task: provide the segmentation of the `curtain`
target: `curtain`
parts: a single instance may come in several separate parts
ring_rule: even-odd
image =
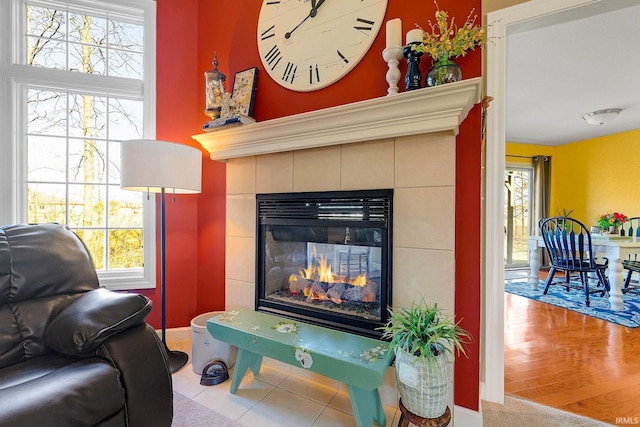
[[[551,167],[551,157],[540,155],[532,157],[533,169],[533,188],[534,190],[532,203],[531,230],[531,235],[539,235],[538,223],[540,219],[548,217],[550,213],[550,189]]]
[[[547,156],[538,155],[532,157],[533,169],[533,188],[534,190],[532,199],[532,212],[531,219],[532,223],[530,229],[531,235],[540,235],[538,224],[541,218],[549,217],[550,211],[550,191],[551,169],[551,158]],[[546,251],[541,251],[540,266],[544,267],[548,266],[549,262]]]

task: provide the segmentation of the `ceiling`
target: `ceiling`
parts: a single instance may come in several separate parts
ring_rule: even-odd
[[[506,141],[545,145],[556,145],[623,132],[640,128],[640,5],[638,0],[607,0],[512,26],[513,30],[507,35]],[[623,111],[613,120],[602,125],[590,125],[580,117],[592,111],[619,107]]]

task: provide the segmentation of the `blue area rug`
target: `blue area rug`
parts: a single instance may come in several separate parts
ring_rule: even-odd
[[[620,312],[611,310],[608,296],[600,297],[599,294],[592,294],[590,298],[590,307],[586,307],[584,292],[573,289],[567,291],[564,287],[555,285],[550,287],[547,295],[543,295],[544,287],[544,282],[541,280],[537,290],[531,289],[527,282],[505,282],[505,291],[510,293],[578,312],[587,315],[614,323],[631,328],[640,327],[640,296],[630,293],[623,296],[623,308]]]

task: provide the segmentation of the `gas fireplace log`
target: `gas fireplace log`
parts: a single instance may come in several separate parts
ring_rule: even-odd
[[[346,283],[329,283],[311,280],[304,277],[298,274],[292,274],[289,278],[289,291],[292,296],[306,296],[308,302],[323,300],[330,300],[337,304],[347,301],[356,302],[377,302],[376,287],[375,283],[370,282],[363,286],[357,286]]]
[[[345,291],[346,285],[342,283],[338,283],[328,289],[327,293],[327,297],[332,301],[337,304],[339,304],[342,302],[342,298]]]
[[[314,283],[313,281],[309,280],[298,274],[292,274],[289,278],[288,283],[289,281],[289,290],[292,295],[307,295],[309,291],[305,292],[305,289],[310,289]]]
[[[377,300],[377,295],[376,293],[377,287],[375,284],[371,283],[367,283],[363,288],[362,299],[363,302],[376,302]]]
[[[322,285],[318,282],[314,282],[309,290],[309,292],[307,298],[307,302],[310,302],[316,300],[324,300],[328,299],[327,294]]]
[[[348,301],[359,302],[373,302],[377,301],[375,287],[369,282],[366,286],[351,286],[346,289],[343,294],[343,299]]]
[[[352,301],[357,302],[362,301],[362,289],[361,287],[357,287],[352,287],[348,288],[350,289],[346,289],[343,295],[344,299],[348,301]]]

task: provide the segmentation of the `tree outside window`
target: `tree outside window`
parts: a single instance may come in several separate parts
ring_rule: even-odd
[[[26,4],[26,61],[28,66],[93,76],[87,90],[75,90],[54,85],[26,84],[22,95],[26,101],[27,215],[29,222],[57,222],[69,225],[87,244],[98,270],[143,268],[143,194],[125,191],[119,189],[119,141],[143,138],[143,95],[129,97],[115,96],[102,88],[101,82],[108,77],[141,80],[144,74],[143,24],[102,16],[46,7],[35,4]]]

